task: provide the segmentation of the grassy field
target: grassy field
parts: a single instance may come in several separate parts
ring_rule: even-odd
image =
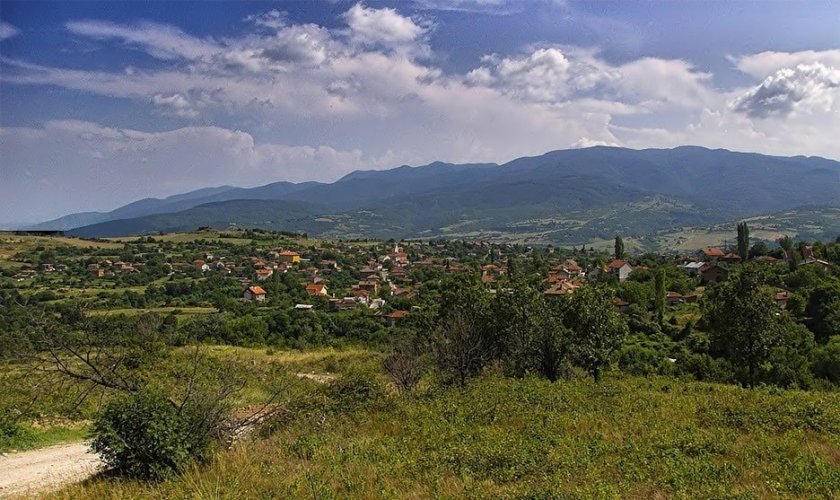
[[[88,434],[88,421],[48,421],[29,423],[21,426],[18,434],[11,436],[0,436],[0,451],[7,452],[23,451],[45,447],[68,442],[75,442],[83,440]]]
[[[82,439],[88,423],[95,416],[101,405],[116,394],[96,389],[80,404],[77,398],[84,388],[69,385],[57,386],[42,379],[40,373],[26,370],[24,365],[13,363],[0,364],[0,417],[7,408],[28,408],[39,418],[29,421],[21,421],[16,435],[4,436],[0,431],[0,451],[32,449],[62,442]],[[381,353],[358,349],[303,351],[281,351],[224,346],[202,346],[204,356],[230,371],[230,376],[243,376],[246,382],[243,390],[232,403],[238,407],[263,402],[278,385],[287,385],[292,394],[308,394],[319,385],[310,379],[304,378],[299,374],[340,375],[360,371],[370,372],[379,368]],[[176,348],[158,365],[152,368],[154,377],[163,388],[177,387],[182,382],[178,377],[178,366],[184,364],[195,353],[191,347]]]
[[[157,484],[100,478],[53,493],[51,498],[427,498],[501,498],[522,497],[589,498],[744,497],[836,498],[840,491],[840,394],[759,389],[752,391],[736,387],[658,378],[609,377],[598,384],[585,379],[551,383],[538,379],[510,380],[488,375],[463,388],[431,386],[402,397],[382,387],[374,357],[358,351],[347,353],[285,353],[278,355],[221,348],[216,355],[249,356],[260,364],[273,361],[321,370],[352,365],[380,382],[355,383],[356,391],[311,385],[319,396],[267,438],[254,439],[217,454],[209,463]]]
[[[174,233],[152,236],[157,241],[176,243],[183,243],[192,242],[201,239],[211,241],[241,245],[249,245],[253,240],[242,237],[243,232],[231,231],[206,230],[202,231]],[[121,238],[107,238],[107,240],[117,243],[133,242],[138,239],[134,237],[123,237]]]
[[[700,248],[717,247],[722,246],[726,241],[731,247],[736,239],[736,233],[734,225],[732,229],[687,229],[655,238],[661,248],[672,250],[690,252]],[[750,238],[771,241],[776,241],[785,236],[795,237],[796,232],[791,230],[780,230],[750,229]]]
[[[23,235],[17,235],[11,232],[6,232],[0,231],[0,269],[15,269],[23,267],[23,263],[12,261],[13,256],[20,252],[28,252],[33,250],[40,246],[47,248],[53,248],[64,245],[80,248],[107,249],[121,249],[123,244],[116,242],[100,241],[96,241],[67,237],[54,237]]]
[[[130,315],[139,315],[149,312],[153,312],[165,315],[175,312],[179,315],[187,316],[191,315],[208,314],[214,313],[218,311],[215,307],[158,307],[156,308],[116,308],[96,310],[89,310],[88,314],[99,316],[105,316],[121,314]]]

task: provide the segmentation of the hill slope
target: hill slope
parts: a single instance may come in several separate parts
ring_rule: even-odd
[[[599,384],[588,381],[560,381],[555,383],[529,378],[517,380],[482,378],[464,388],[452,387],[398,396],[385,394],[372,382],[357,377],[353,383],[366,389],[334,403],[322,424],[313,425],[309,407],[290,412],[270,438],[250,441],[215,456],[206,466],[196,467],[159,484],[97,478],[61,491],[58,498],[186,498],[211,494],[219,497],[472,498],[834,498],[840,490],[837,433],[840,429],[838,394],[764,389],[750,391],[743,388],[662,378],[609,378]],[[324,402],[340,391],[324,389]]]
[[[420,167],[399,167],[391,170],[355,172],[331,184],[309,183],[277,183],[257,188],[231,188],[215,193],[168,202],[170,207],[192,204],[190,209],[204,206],[209,201],[220,202],[198,211],[173,211],[165,217],[122,218],[118,223],[82,226],[71,233],[88,236],[117,236],[206,225],[224,227],[232,223],[270,229],[299,230],[322,236],[421,237],[508,234],[537,235],[538,239],[563,243],[579,243],[616,234],[643,235],[684,226],[707,225],[809,205],[840,206],[840,163],[822,158],[787,158],[693,147],[641,150],[599,147],[551,152],[536,157],[520,158],[503,165],[487,164],[458,165],[435,163]],[[250,205],[247,212],[231,199],[265,200]],[[274,206],[266,200],[284,200],[297,205]],[[293,208],[294,218],[271,211]],[[114,212],[125,213],[127,206]]]

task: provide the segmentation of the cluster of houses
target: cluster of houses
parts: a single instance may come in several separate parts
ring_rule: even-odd
[[[377,310],[382,309],[386,302],[380,295],[386,285],[390,291],[390,296],[411,297],[416,292],[410,287],[413,283],[408,276],[409,255],[396,245],[394,251],[367,261],[366,265],[358,270],[360,280],[350,286],[349,293],[339,296],[333,296],[328,285],[328,274],[342,270],[337,261],[324,258],[318,262],[318,266],[313,266],[297,252],[276,249],[268,252],[268,263],[255,257],[253,264],[256,280],[263,281],[272,276],[275,272],[284,273],[288,271],[294,266],[307,280],[304,285],[307,295],[314,299],[324,300],[330,309],[336,311],[352,310],[361,307]],[[240,282],[246,287],[241,298],[246,301],[262,302],[266,300],[267,294],[263,287],[251,284],[248,278],[241,278]],[[394,311],[394,312],[378,314],[384,322],[391,324],[398,322],[409,315],[409,311]],[[313,304],[296,304],[295,309],[305,311],[313,309]]]
[[[106,259],[101,262],[88,264],[87,269],[91,276],[99,278],[107,276],[113,276],[118,273],[133,273],[140,272],[143,264],[129,263],[120,261],[114,262]]]
[[[396,298],[414,298],[421,290],[413,278],[419,275],[413,271],[425,268],[450,273],[460,273],[479,268],[464,262],[485,262],[480,266],[481,281],[492,290],[509,274],[512,247],[481,242],[474,242],[466,260],[462,262],[447,251],[438,251],[437,246],[446,243],[429,242],[425,244],[408,243],[406,247],[356,246],[348,243],[327,252],[315,247],[300,252],[282,248],[259,249],[254,256],[237,252],[235,257],[218,256],[208,252],[190,255],[186,260],[165,263],[171,274],[181,273],[188,275],[220,273],[234,277],[242,287],[241,300],[260,303],[269,299],[265,282],[276,275],[294,271],[310,300],[311,304],[297,304],[296,309],[308,311],[315,305],[337,311],[365,308],[377,311],[377,315],[386,323],[394,324],[409,316],[409,311],[386,312],[386,302]],[[588,281],[610,275],[621,284],[635,272],[647,268],[637,262],[626,259],[615,259],[603,265],[586,266],[573,259],[553,258],[544,276],[545,296],[551,298],[571,295]],[[740,261],[739,255],[716,248],[707,248],[679,260],[680,267],[687,273],[698,278],[704,285],[728,279],[731,265]],[[89,276],[98,278],[142,271],[144,264],[104,260],[85,266]],[[19,281],[31,278],[38,274],[67,271],[66,264],[42,264],[36,269],[21,270],[14,278]],[[809,246],[800,250],[801,259],[792,252],[784,253],[785,260],[795,259],[798,264],[828,266],[827,262],[815,258]],[[666,300],[671,305],[698,301],[697,295],[667,291]],[[530,259],[534,250],[517,248],[517,258]],[[617,298],[614,303],[617,310],[627,312],[631,305]],[[777,303],[784,306],[789,296],[784,290],[775,295]],[[351,269],[344,271],[334,255],[339,255],[342,263],[354,262]],[[783,260],[765,256],[755,259],[770,262]],[[548,254],[554,254],[555,248],[548,247]],[[320,258],[332,252],[331,259]],[[348,273],[353,281],[348,283]]]

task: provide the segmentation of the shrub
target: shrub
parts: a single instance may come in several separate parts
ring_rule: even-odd
[[[330,392],[336,403],[338,411],[347,411],[363,405],[372,404],[382,399],[385,394],[381,385],[374,377],[367,374],[359,373],[351,373],[336,380],[330,387]]]
[[[407,341],[396,346],[393,352],[383,360],[383,366],[386,371],[400,392],[404,392],[411,391],[419,382],[423,375],[425,368],[421,360],[421,352],[418,345],[414,342]]]
[[[827,379],[836,384],[840,384],[840,336],[832,336],[827,343],[827,344],[816,349],[813,354],[813,371],[816,376]]]
[[[178,472],[195,459],[204,456],[209,447],[209,439],[191,433],[189,411],[179,411],[162,393],[146,389],[125,398],[115,400],[109,403],[94,423],[92,431],[93,439],[91,446],[114,472],[133,478],[159,480],[174,472]]]
[[[637,345],[632,345],[623,347],[619,357],[619,367],[624,371],[636,375],[666,374],[672,370],[671,363],[667,360],[665,356],[653,349],[644,347]]]

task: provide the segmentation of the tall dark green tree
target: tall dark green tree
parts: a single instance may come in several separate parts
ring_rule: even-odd
[[[740,222],[737,226],[737,246],[738,252],[742,262],[746,262],[749,257],[749,230],[748,226],[746,222]]]
[[[513,280],[517,279],[519,272],[518,264],[514,255],[510,255],[507,260],[507,273],[510,279]]]
[[[664,269],[660,269],[655,273],[654,280],[654,289],[655,293],[654,300],[654,307],[658,323],[662,326],[663,324],[665,307],[666,295],[665,274]]]
[[[772,349],[780,341],[782,324],[782,314],[769,291],[765,289],[758,272],[744,271],[711,289],[703,305],[703,315],[710,327],[713,341],[720,346],[727,357],[734,363],[746,367],[746,380],[751,388],[755,386],[759,368],[767,359]]]
[[[615,259],[623,259],[625,255],[624,243],[620,236],[616,236],[614,244],[614,253]]]

